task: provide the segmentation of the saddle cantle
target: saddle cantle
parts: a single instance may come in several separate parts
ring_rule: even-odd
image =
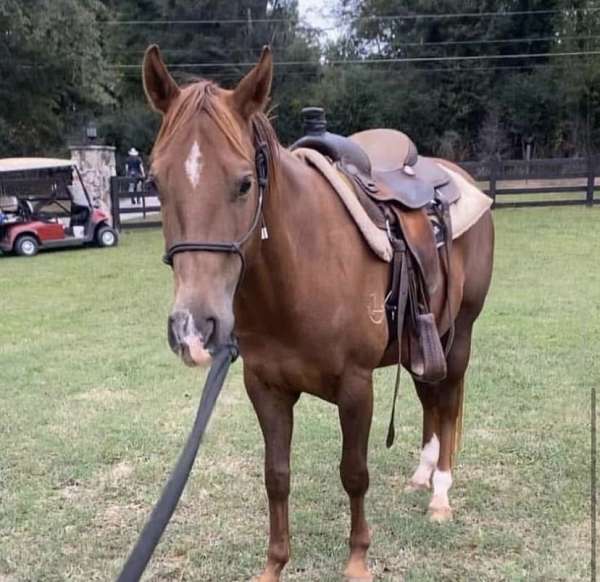
[[[436,190],[446,198],[450,205],[460,197],[460,192],[454,185],[448,173],[437,164],[433,159],[419,155],[416,146],[407,135],[399,131],[388,129],[373,129],[354,134],[347,139],[360,145],[370,159],[372,179],[379,185],[379,192],[373,195],[381,201],[396,201],[409,208],[415,209],[423,207],[432,202],[436,195]]]
[[[349,137],[350,140],[360,145],[370,158],[372,165],[376,170],[384,172],[393,171],[406,166],[415,166],[419,155],[415,144],[407,135],[399,131],[391,129],[373,129],[359,132],[354,134]],[[407,167],[407,173],[410,174],[410,169]]]

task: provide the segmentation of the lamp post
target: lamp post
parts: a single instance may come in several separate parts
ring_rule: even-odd
[[[94,143],[97,137],[97,127],[94,121],[90,120],[86,126],[85,131],[86,137],[89,143]]]

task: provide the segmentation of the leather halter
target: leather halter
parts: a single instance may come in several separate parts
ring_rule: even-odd
[[[245,270],[245,261],[242,251],[243,244],[247,242],[257,227],[262,218],[262,214],[264,198],[268,183],[268,170],[267,147],[266,143],[260,142],[256,145],[255,158],[255,162],[258,190],[258,195],[256,208],[254,216],[249,228],[243,236],[238,240],[229,242],[223,241],[214,242],[194,241],[180,241],[173,244],[168,248],[162,260],[166,264],[173,267],[173,259],[176,254],[186,252],[216,252],[233,253],[239,256],[242,264],[242,276]]]

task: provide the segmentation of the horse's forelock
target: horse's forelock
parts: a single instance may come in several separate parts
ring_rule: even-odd
[[[180,95],[171,105],[164,117],[152,151],[152,156],[155,157],[164,153],[174,137],[181,128],[187,125],[196,114],[203,109],[206,100],[209,95],[214,92],[214,86],[211,82],[200,80],[183,88]]]
[[[251,155],[244,146],[242,128],[218,94],[219,86],[210,81],[200,79],[184,87],[179,98],[172,105],[169,111],[165,115],[152,152],[152,158],[165,154],[167,148],[178,131],[189,123],[195,115],[202,111],[206,112],[217,125],[237,152],[248,160]],[[251,124],[253,134],[251,138],[252,143],[261,142],[266,144],[269,174],[269,188],[272,188],[276,180],[275,161],[278,149],[278,141],[274,130],[267,116],[260,111],[252,117]]]

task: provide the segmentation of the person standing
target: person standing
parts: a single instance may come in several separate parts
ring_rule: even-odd
[[[139,202],[139,198],[137,194],[141,191],[142,182],[145,177],[145,173],[142,159],[139,154],[136,148],[132,147],[129,151],[126,161],[126,176],[130,178],[129,191],[132,204],[136,204]]]

